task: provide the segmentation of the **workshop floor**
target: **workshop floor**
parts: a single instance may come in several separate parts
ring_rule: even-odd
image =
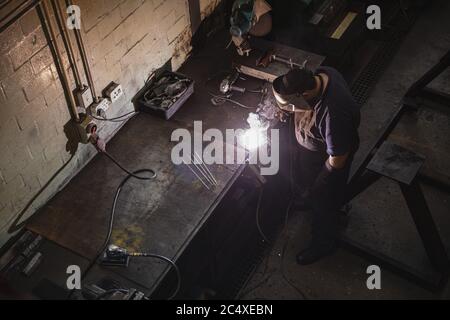
[[[336,254],[311,266],[301,267],[295,263],[295,255],[308,244],[309,236],[309,224],[312,214],[305,212],[297,212],[292,214],[291,222],[288,227],[278,238],[242,292],[241,298],[248,299],[434,299],[450,299],[450,290],[448,286],[441,294],[433,294],[401,278],[387,270],[382,270],[382,290],[369,291],[366,286],[367,277],[366,270],[371,263],[341,248]],[[442,1],[422,14],[406,37],[363,108],[361,131],[362,146],[354,165],[362,160],[361,155],[365,153],[383,125],[392,114],[409,87],[438,61],[450,47],[450,21],[448,17],[450,10],[450,2]],[[353,202],[350,225],[367,241],[373,241],[392,254],[398,253],[398,257],[408,259],[422,259],[424,254],[405,206],[396,186],[382,179]],[[414,142],[422,152],[432,153],[432,158],[440,169],[448,173],[450,154],[448,139],[450,132],[449,120],[438,115],[419,114],[412,127],[402,122],[392,136],[396,142],[422,136],[426,141]],[[429,188],[424,188],[426,196],[433,211],[445,243],[450,249],[450,224],[449,207],[450,197]],[[448,92],[450,85],[450,69],[433,83],[432,87]],[[416,126],[421,126],[421,134],[414,134]],[[427,127],[433,131],[426,133]]]

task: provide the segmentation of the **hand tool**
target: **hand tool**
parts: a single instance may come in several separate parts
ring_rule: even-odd
[[[223,80],[220,85],[220,91],[222,94],[226,94],[231,92],[234,91],[242,93],[246,93],[246,89],[234,85],[238,79],[239,77],[239,73],[235,72]]]

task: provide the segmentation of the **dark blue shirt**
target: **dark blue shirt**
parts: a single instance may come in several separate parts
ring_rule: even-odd
[[[324,151],[331,156],[339,156],[356,151],[359,146],[359,141],[358,130],[360,123],[360,107],[355,101],[345,80],[337,70],[329,67],[320,67],[316,70],[316,74],[323,73],[327,75],[329,79],[327,87],[322,97],[321,101],[315,107],[314,123],[306,137],[304,132],[300,133],[297,128],[297,137],[301,145],[313,151]]]

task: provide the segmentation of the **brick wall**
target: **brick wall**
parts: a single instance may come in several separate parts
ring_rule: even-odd
[[[66,149],[67,139],[64,127],[71,119],[56,69],[36,12],[32,10],[0,35],[0,247],[13,235],[17,225],[31,215],[69,181],[96,153],[92,146],[80,145],[73,159]],[[181,65],[189,51],[190,33],[188,7],[185,0],[75,0],[74,4],[79,5],[81,9],[82,30],[98,95],[112,80],[123,85],[125,95],[108,110],[108,118],[132,110],[131,99],[142,86],[148,74],[172,58],[172,64],[175,70]],[[120,128],[120,123],[102,123],[100,127],[101,134],[109,138]],[[215,0],[201,0],[202,16],[207,15],[219,1]],[[79,60],[79,69],[83,70]],[[72,90],[76,86],[72,81]],[[65,65],[69,66],[65,57]]]

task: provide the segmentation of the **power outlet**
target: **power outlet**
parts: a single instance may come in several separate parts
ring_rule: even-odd
[[[89,87],[85,85],[84,84],[83,88],[78,88],[74,90],[74,94],[76,101],[77,105],[82,108],[87,109],[93,103],[93,99],[91,91]]]
[[[114,82],[111,82],[105,89],[103,93],[105,97],[106,97],[113,103],[119,99],[123,94],[124,93],[121,85]]]
[[[106,112],[109,108],[111,103],[107,100],[109,99],[102,98],[99,102],[91,106],[91,113],[96,116],[102,117],[106,117]]]

